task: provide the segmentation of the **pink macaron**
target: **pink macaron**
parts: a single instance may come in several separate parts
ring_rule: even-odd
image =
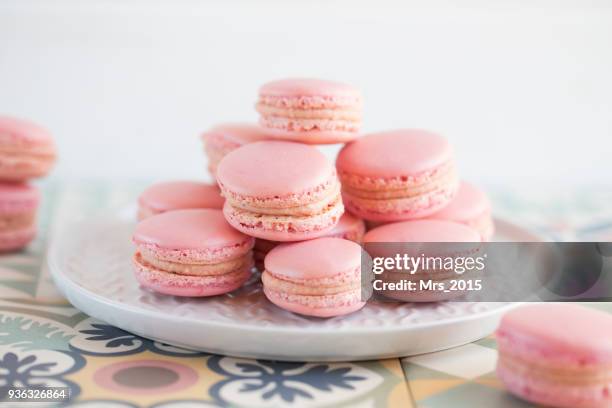
[[[162,294],[193,297],[211,296],[225,293],[235,290],[249,279],[253,264],[252,255],[253,239],[232,228],[225,220],[221,210],[209,209],[188,209],[167,212],[147,218],[138,224],[133,235],[133,241],[137,248],[134,258],[134,268],[136,277],[142,286]]]
[[[259,91],[259,98],[256,108],[260,115],[260,124],[271,131],[278,138],[310,144],[321,144],[344,143],[358,136],[361,124],[362,108],[362,99],[361,92],[353,86],[338,82],[314,79],[293,78],[269,82],[262,86]]]
[[[347,145],[340,151],[336,163],[338,174],[342,183],[343,197],[347,210],[368,221],[395,221],[408,220],[426,217],[440,210],[454,198],[458,185],[451,146],[446,139],[434,133],[421,130],[397,130],[367,135]]]
[[[40,193],[36,187],[26,184],[0,183],[0,252],[5,252],[17,250],[24,247],[36,237],[36,215],[40,200]]]
[[[204,148],[208,161],[208,169],[211,175],[215,176],[217,167],[222,158],[230,152],[245,144],[270,139],[269,131],[255,124],[245,123],[227,123],[218,125],[203,133],[201,137],[204,144]]]
[[[343,239],[326,237],[297,243],[284,244],[276,247],[265,258],[265,270],[262,276],[264,293],[271,302],[286,310],[303,315],[322,317],[328,317],[348,314],[360,309],[366,304],[361,298],[361,247],[356,243]]]
[[[364,221],[356,217],[349,213],[344,213],[337,225],[324,236],[329,237],[334,237],[346,239],[355,242],[360,243],[362,240],[365,233],[365,226]],[[263,270],[265,256],[275,247],[280,244],[278,242],[261,239],[257,239],[254,248],[254,258],[257,269]]]
[[[22,181],[43,176],[49,172],[56,159],[56,151],[53,139],[48,131],[33,123],[28,121],[6,116],[0,116],[0,180],[7,181]]]
[[[511,393],[532,403],[555,407],[578,408],[612,407],[612,315],[586,307],[570,304],[533,304],[512,310],[504,316],[496,333],[499,356],[497,367],[497,376]]]
[[[494,233],[494,224],[491,213],[491,204],[486,194],[481,190],[469,183],[465,182],[461,182],[457,194],[451,202],[441,210],[428,217],[428,218],[452,221],[464,224],[478,231],[484,241],[490,241]]]
[[[468,256],[475,257],[481,247],[481,237],[476,231],[462,224],[448,221],[436,220],[413,220],[382,225],[367,232],[363,239],[364,248],[373,259],[377,258],[384,259],[407,255],[412,257],[429,256],[443,259]],[[454,270],[440,269],[439,265],[433,263],[432,268],[423,268],[410,273],[393,269],[386,270],[381,276],[383,282],[400,282],[404,280],[412,280],[417,282],[417,289],[413,291],[401,290],[384,290],[379,293],[389,298],[403,301],[418,302],[430,302],[451,299],[464,293],[446,291],[422,289],[419,281],[425,281],[430,280],[443,285],[445,289],[451,289],[451,280],[471,279],[475,274],[467,272],[459,274]]]
[[[142,220],[151,216],[165,212],[182,209],[196,209],[201,208],[222,209],[225,201],[221,195],[220,190],[217,185],[213,185],[194,181],[171,181],[157,183],[150,186],[142,192],[138,199],[139,210],[138,211],[138,219]]]
[[[221,161],[217,170],[217,181],[225,198],[224,213],[229,223],[235,228],[254,237],[275,241],[299,241],[323,236],[336,226],[344,212],[340,192],[340,186],[334,167],[319,150],[313,147],[298,143],[275,141],[265,141],[248,144],[231,152]]]

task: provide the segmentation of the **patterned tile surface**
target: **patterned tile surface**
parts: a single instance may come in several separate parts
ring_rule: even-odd
[[[25,252],[0,257],[0,401],[10,385],[32,386],[36,384],[71,387],[73,406],[104,407],[154,406],[159,407],[213,407],[226,406],[249,407],[269,406],[320,407],[504,407],[524,407],[528,405],[504,392],[494,375],[496,352],[494,338],[488,338],[454,349],[409,358],[353,363],[291,363],[241,359],[193,352],[141,338],[91,318],[70,306],[55,289],[45,267],[45,251],[48,236],[62,233],[62,225],[104,211],[123,211],[134,199],[144,183],[115,186],[84,183],[72,186],[45,185],[45,206],[40,213],[41,235]],[[589,239],[612,236],[612,211],[605,205],[612,201],[612,193],[596,192],[553,198],[532,193],[500,192],[493,195],[496,212],[556,239]],[[593,306],[612,311],[610,303]]]

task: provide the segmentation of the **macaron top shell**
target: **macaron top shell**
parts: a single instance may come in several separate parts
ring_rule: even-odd
[[[474,230],[462,224],[448,221],[438,220],[415,220],[388,224],[380,226],[369,231],[364,237],[364,243],[377,242],[413,242],[417,243],[424,242],[480,242],[482,237]]]
[[[217,179],[222,188],[236,194],[260,197],[284,196],[303,192],[318,188],[335,178],[335,170],[333,166],[320,151],[313,147],[297,143],[276,141],[263,141],[249,144],[236,149],[223,158],[217,169]]]
[[[491,212],[491,204],[486,194],[482,191],[469,183],[462,181],[456,195],[450,203],[440,211],[429,217],[433,219],[441,219],[462,222],[471,220],[487,212]]]
[[[23,183],[0,183],[0,211],[13,212],[25,211],[32,210],[38,207],[40,200],[40,192],[36,187]]]
[[[350,85],[336,81],[308,78],[289,78],[268,82],[261,87],[259,91],[260,96],[264,97],[268,96],[275,97],[299,97],[304,96],[309,97],[313,96],[347,98],[357,101],[361,101],[361,94],[360,90]]]
[[[304,280],[326,278],[340,274],[354,271],[361,266],[361,246],[351,241],[339,238],[326,237],[295,243],[279,245],[270,251],[264,261],[266,271],[282,278],[293,280]]]
[[[53,145],[53,139],[51,135],[47,130],[36,124],[30,121],[6,116],[0,116],[0,138],[2,139],[9,138],[13,140],[38,144]]]
[[[221,210],[213,209],[188,209],[167,212],[149,217],[138,224],[133,235],[133,241],[138,245],[152,246],[159,249],[176,250],[199,250],[211,250],[230,247],[242,247],[246,244],[254,242],[252,238],[232,228],[225,219]]]
[[[159,212],[171,211],[171,210],[195,208],[211,208],[222,209],[224,200],[220,193],[219,188],[215,185],[191,181],[171,181],[165,182],[157,183],[147,188],[139,197],[139,204]]]
[[[255,124],[247,123],[226,123],[215,126],[202,134],[202,138],[206,141],[222,142],[229,144],[233,144],[237,147],[247,143],[264,140],[270,138],[269,133],[263,128]]]
[[[572,356],[575,361],[581,364],[612,363],[612,315],[607,313],[582,306],[560,303],[562,304],[536,304],[524,306],[513,310],[504,315],[497,333],[497,337],[526,352],[553,359]]]
[[[393,177],[413,175],[432,170],[452,160],[453,153],[450,143],[444,138],[434,133],[428,131],[415,129],[404,129],[370,134],[362,137],[348,144],[340,151],[336,163],[338,171],[368,177],[393,178]]]

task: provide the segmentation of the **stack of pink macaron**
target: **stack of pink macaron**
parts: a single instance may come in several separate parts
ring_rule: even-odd
[[[338,82],[310,79],[287,79],[268,83],[261,87],[255,107],[260,117],[259,124],[237,123],[217,125],[202,135],[209,171],[219,186],[169,183],[153,186],[139,197],[141,221],[133,238],[138,248],[135,260],[138,279],[145,286],[164,293],[192,295],[221,293],[213,290],[179,291],[176,287],[185,288],[191,279],[201,284],[203,275],[211,282],[226,279],[226,250],[220,248],[235,246],[237,238],[226,240],[229,228],[253,245],[240,244],[236,259],[252,257],[253,263],[262,274],[263,290],[269,300],[284,309],[305,315],[332,316],[354,312],[365,305],[359,295],[362,250],[359,244],[370,235],[374,239],[384,239],[388,223],[401,223],[388,232],[389,237],[409,236],[418,241],[419,234],[431,240],[432,222],[443,240],[451,236],[459,241],[489,240],[493,232],[490,206],[486,195],[473,186],[458,179],[451,146],[446,139],[432,132],[414,129],[405,129],[361,135],[362,95],[358,88]],[[191,225],[182,224],[165,213],[183,209],[207,209],[221,214],[226,224],[221,228],[215,223],[216,232],[208,228],[207,240],[188,239],[194,225],[205,225],[200,214],[194,211],[182,217],[184,223],[191,218]],[[334,163],[313,145],[345,143]],[[365,233],[366,223],[379,232]],[[167,251],[185,255],[168,257]],[[217,252],[218,258],[205,256]],[[223,274],[216,268],[222,263]],[[203,198],[212,194],[215,200]],[[407,233],[397,233],[398,227]]]
[[[40,192],[34,185],[30,184],[30,180],[45,176],[50,170],[56,160],[56,152],[53,139],[48,131],[37,125],[28,121],[6,116],[0,116],[0,252],[8,252],[18,250],[24,247],[36,237],[36,216],[40,201]]]

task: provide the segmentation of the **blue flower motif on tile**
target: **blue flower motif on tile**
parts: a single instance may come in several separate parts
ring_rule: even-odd
[[[242,406],[277,405],[291,405],[304,406],[306,402],[321,404],[330,402],[329,397],[334,397],[352,395],[360,394],[362,390],[366,392],[379,383],[378,375],[357,365],[348,363],[334,364],[315,364],[292,362],[281,362],[258,360],[244,360],[214,355],[208,359],[208,367],[213,371],[227,378],[213,385],[210,390],[210,394],[218,403]]]
[[[84,367],[85,361],[79,354],[64,351],[44,350],[27,351],[9,346],[0,346],[0,400],[5,399],[9,388],[14,387],[34,388],[47,387],[68,387],[71,391],[71,397],[76,397],[80,392],[80,386],[63,377]]]
[[[71,349],[90,355],[112,355],[117,356],[135,354],[148,350],[160,354],[172,356],[184,356],[205,355],[199,352],[185,349],[146,339],[116,327],[93,318],[89,318],[79,323],[75,328],[77,335],[72,338],[70,342]]]
[[[108,340],[105,344],[106,347],[111,348],[115,348],[121,346],[133,346],[137,340],[136,336],[108,324],[94,323],[92,325],[93,329],[85,330],[81,330],[80,333],[92,335],[85,340],[100,341],[104,341]]]

